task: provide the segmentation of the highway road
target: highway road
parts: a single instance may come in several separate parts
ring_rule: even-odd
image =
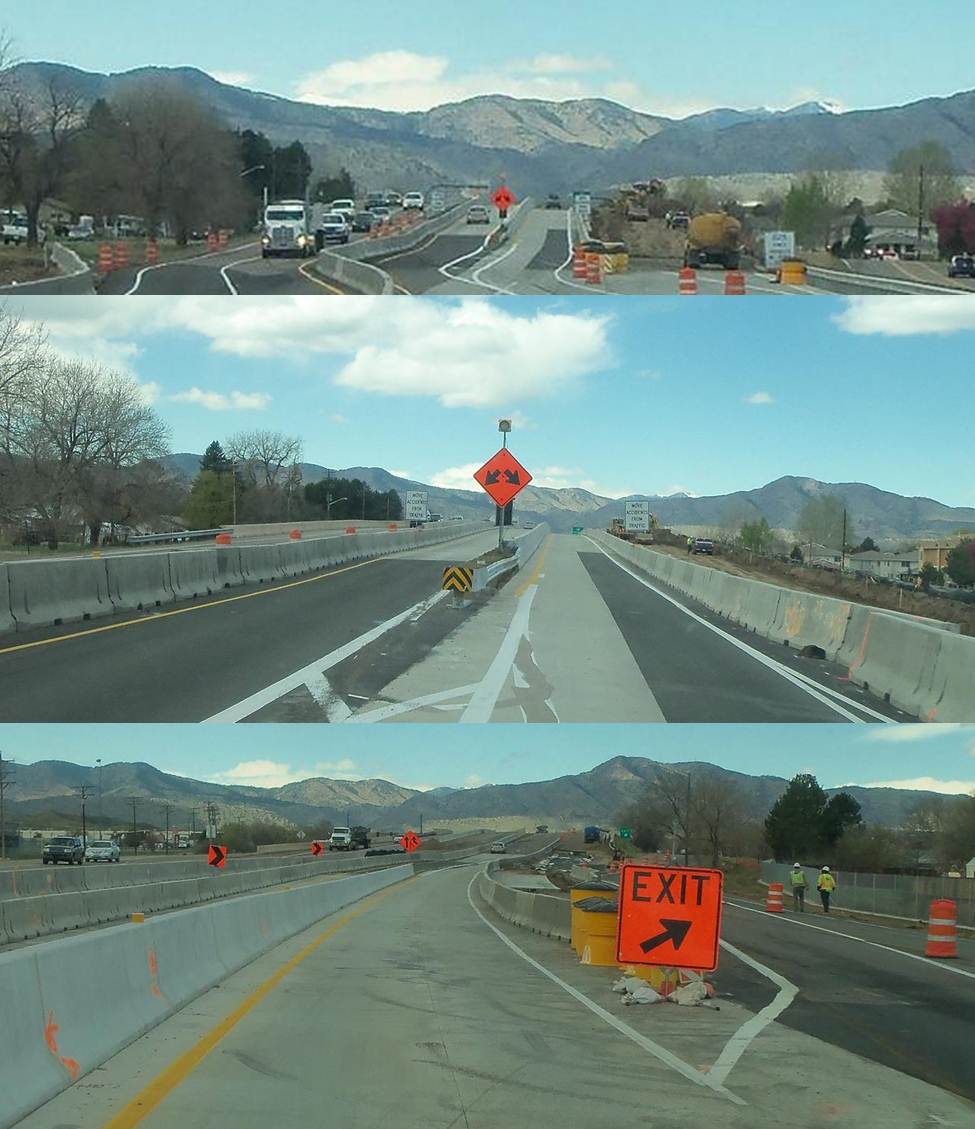
[[[969,956],[952,970],[863,945],[807,928],[729,908],[723,964],[717,975],[720,1010],[624,1006],[610,988],[615,970],[580,965],[569,946],[505,924],[471,890],[479,862],[421,874],[331,916],[231,976],[19,1123],[18,1129],[223,1129],[306,1129],[310,1125],[345,1125],[359,1129],[496,1129],[631,1125],[683,1129],[709,1124],[728,1129],[820,1129],[838,1125],[869,1129],[970,1128],[975,1122],[971,1072],[966,1070],[975,992]],[[893,948],[902,943],[899,931],[887,930]]]
[[[444,564],[471,559],[495,542],[493,529],[459,541],[341,568],[299,579],[102,620],[10,635],[0,643],[0,721],[11,722],[623,722],[892,722],[910,719],[844,679],[845,668],[799,655],[726,622],[693,601],[639,579],[587,537],[551,535],[522,572],[495,594],[479,594],[463,609],[439,590]]]

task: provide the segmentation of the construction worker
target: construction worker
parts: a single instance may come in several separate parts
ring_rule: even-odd
[[[688,554],[692,554],[694,545],[694,539],[691,537],[687,537],[687,550]]]
[[[794,907],[797,912],[804,912],[804,902],[805,892],[808,886],[807,878],[800,864],[795,863],[790,876],[790,883],[793,895],[794,903]]]
[[[830,896],[835,889],[837,884],[835,878],[830,871],[829,866],[823,866],[819,875],[817,885],[825,913],[829,913]]]

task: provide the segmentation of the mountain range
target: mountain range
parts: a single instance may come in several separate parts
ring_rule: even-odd
[[[898,150],[930,139],[944,144],[962,171],[975,171],[975,91],[927,99],[902,106],[840,113],[826,102],[807,102],[785,111],[716,109],[677,120],[636,111],[599,97],[558,102],[485,95],[419,112],[405,113],[300,102],[219,82],[199,69],[146,67],[108,76],[50,62],[29,62],[12,69],[24,89],[40,93],[51,81],[77,92],[85,103],[113,96],[149,79],[193,94],[213,109],[231,128],[259,130],[280,145],[298,139],[306,145],[318,173],[333,173],[345,165],[362,188],[427,188],[437,183],[485,184],[505,177],[521,194],[603,188],[651,177],[799,172],[819,165],[852,170],[885,170]]]
[[[294,826],[352,822],[394,830],[419,824],[447,826],[452,821],[524,819],[528,824],[540,821],[563,827],[591,822],[613,825],[625,808],[674,768],[690,775],[692,781],[711,775],[742,790],[749,816],[762,819],[787,784],[784,779],[729,771],[704,762],[682,762],[671,766],[640,756],[615,756],[589,771],[531,783],[420,791],[377,779],[354,781],[313,778],[270,789],[225,785],[165,773],[145,763],[108,763],[100,770],[63,761],[46,761],[17,765],[15,785],[8,793],[8,814],[17,826],[57,826],[80,819],[79,785],[89,785],[88,814],[103,814],[123,827],[131,823],[134,798],[138,825],[165,826],[165,803],[171,805],[170,825],[186,826],[191,809],[196,811],[196,826],[201,826],[204,803],[216,803],[223,819],[259,819]],[[911,807],[935,793],[851,786],[842,789],[859,800],[866,821],[897,827]]]
[[[784,476],[761,487],[715,496],[694,497],[682,492],[670,495],[635,494],[626,499],[611,499],[580,488],[527,487],[516,502],[517,520],[547,522],[555,532],[566,532],[579,523],[592,528],[608,527],[614,517],[621,517],[625,500],[649,499],[660,524],[680,530],[708,529],[717,532],[764,516],[774,530],[795,531],[803,506],[811,499],[826,494],[841,496],[847,502],[856,538],[871,536],[878,545],[892,546],[905,541],[951,535],[964,527],[975,531],[975,507],[952,507],[925,497],[908,498],[864,483],[827,483],[811,478]],[[317,482],[329,475],[360,479],[376,490],[426,490],[430,511],[476,519],[493,518],[491,503],[480,492],[440,487],[398,477],[381,468],[356,467],[330,471],[316,463],[301,464],[305,483]],[[201,455],[180,452],[162,460],[169,469],[190,478],[198,472]]]

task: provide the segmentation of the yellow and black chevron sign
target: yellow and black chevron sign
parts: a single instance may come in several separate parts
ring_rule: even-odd
[[[443,589],[461,592],[468,592],[473,591],[474,573],[472,569],[458,565],[451,565],[444,569],[443,578]]]

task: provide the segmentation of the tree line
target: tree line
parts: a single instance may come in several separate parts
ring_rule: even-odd
[[[825,863],[848,870],[879,871],[894,869],[945,869],[962,864],[975,855],[975,795],[927,797],[911,808],[896,827],[864,821],[860,803],[846,790],[829,795],[812,774],[799,774],[792,778],[763,818],[756,815],[748,792],[726,774],[708,766],[699,766],[692,775],[661,764],[656,781],[649,785],[641,797],[618,813],[619,826],[631,828],[633,845],[645,853],[670,848],[678,854],[686,847],[690,856],[720,867],[723,857],[773,857],[779,862]]]
[[[169,430],[147,400],[145,391],[132,377],[94,362],[67,358],[50,349],[41,328],[0,306],[0,523],[14,530],[14,539],[44,540],[54,548],[67,536],[76,540],[83,527],[90,542],[98,544],[104,527],[156,520],[176,511],[184,494],[181,483],[158,462],[169,450]]]
[[[277,146],[259,131],[233,130],[199,98],[182,87],[174,76],[164,75],[127,82],[117,93],[89,104],[71,79],[55,71],[41,86],[30,85],[24,73],[13,68],[9,45],[0,40],[0,202],[26,210],[29,245],[37,245],[42,209],[49,203],[68,210],[75,216],[92,215],[98,223],[102,217],[135,216],[142,221],[147,235],[169,234],[181,245],[210,230],[252,228],[264,197],[330,200],[342,195],[354,196],[355,185],[347,171],[319,179],[310,194],[313,162],[300,140]]]
[[[265,523],[298,520],[369,520],[400,521],[403,515],[402,499],[396,490],[377,491],[362,480],[330,475],[315,483],[303,483],[301,439],[268,429],[236,433],[223,444],[216,439],[207,447],[181,513],[189,528],[208,529],[236,523]]]

